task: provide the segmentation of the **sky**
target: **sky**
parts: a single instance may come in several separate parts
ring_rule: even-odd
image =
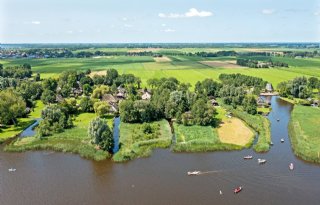
[[[320,0],[89,0],[0,0],[0,43],[170,43],[174,42],[182,43],[256,42],[320,42]]]

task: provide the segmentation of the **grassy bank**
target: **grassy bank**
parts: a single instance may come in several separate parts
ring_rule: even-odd
[[[232,112],[233,116],[237,117],[244,121],[248,125],[252,128],[257,132],[259,133],[259,138],[257,142],[253,147],[256,152],[267,152],[270,148],[271,136],[270,127],[270,123],[268,119],[260,115],[251,115],[239,109],[234,109],[230,106],[226,105],[222,105],[231,112]]]
[[[117,162],[121,162],[141,157],[145,157],[150,156],[153,148],[167,148],[170,146],[172,137],[171,130],[169,124],[165,119],[160,121],[154,122],[146,124],[133,124],[121,122],[120,127],[120,150],[113,156],[113,160]],[[146,131],[146,126],[151,126],[151,131]]]
[[[97,160],[103,160],[109,158],[110,154],[104,151],[96,149],[96,147],[90,143],[90,139],[87,134],[88,125],[91,120],[97,116],[92,113],[85,113],[77,116],[74,122],[74,128],[68,129],[61,133],[55,134],[44,139],[40,139],[38,136],[23,138],[19,139],[5,147],[5,151],[20,152],[30,150],[49,150],[79,154],[81,157]]]
[[[291,115],[291,119],[289,123],[289,133],[293,150],[295,154],[305,160],[312,162],[320,163],[320,136],[319,131],[320,123],[319,119],[320,115],[320,109],[318,108],[309,107],[296,105],[293,110]]]
[[[175,137],[176,135],[176,142],[173,148],[174,151],[179,152],[204,152],[208,151],[229,150],[239,150],[243,148],[242,146],[231,144],[222,143],[220,140],[216,129],[209,126],[187,126],[181,125],[174,123]]]

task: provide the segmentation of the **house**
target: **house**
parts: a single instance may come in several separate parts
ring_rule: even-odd
[[[125,99],[126,95],[126,90],[120,86],[117,88],[118,92],[116,95],[117,98],[120,99]]]
[[[214,99],[211,99],[210,102],[212,106],[219,106],[218,102]]]
[[[142,95],[142,100],[150,100],[152,95],[150,95],[152,94],[147,91],[143,93],[145,94]]]
[[[106,94],[102,96],[102,101],[105,101],[109,103],[117,103],[118,101],[118,99],[112,95],[110,94]]]
[[[64,101],[64,97],[63,99],[62,95],[58,94],[56,96],[56,101],[60,103]]]
[[[266,88],[265,88],[267,92],[273,92],[273,87],[271,83],[267,83]]]

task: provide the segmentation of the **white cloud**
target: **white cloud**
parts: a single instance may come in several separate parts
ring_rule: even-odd
[[[123,21],[127,21],[129,19],[125,17],[122,18]]]
[[[276,13],[275,12],[275,10],[273,9],[263,9],[262,12],[262,14],[269,15]]]
[[[159,13],[158,16],[162,18],[182,18],[199,17],[208,17],[213,15],[213,13],[208,11],[198,11],[197,9],[193,8],[191,8],[191,9],[183,14],[175,13],[163,14],[165,13]]]
[[[316,12],[313,14],[316,16],[320,16],[320,11]]]
[[[73,34],[73,31],[71,30],[66,31],[67,34]]]
[[[35,25],[38,25],[42,22],[38,21],[32,21],[31,23]]]
[[[165,27],[166,27],[166,24],[163,24],[160,26]]]
[[[176,30],[170,28],[166,28],[168,29],[162,30],[167,33],[175,32]]]
[[[124,27],[128,28],[132,28],[134,26],[130,24],[124,24]]]

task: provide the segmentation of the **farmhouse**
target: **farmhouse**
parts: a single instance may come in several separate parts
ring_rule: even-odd
[[[218,102],[214,99],[211,99],[210,102],[212,106],[219,106]]]
[[[265,90],[266,88],[266,92],[273,92],[273,87],[271,83],[267,83]]]
[[[143,93],[145,94],[142,95],[142,100],[150,100],[152,95],[151,94],[151,93],[147,91]]]

